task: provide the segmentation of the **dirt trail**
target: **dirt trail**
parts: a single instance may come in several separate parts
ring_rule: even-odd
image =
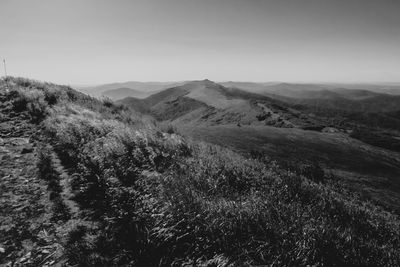
[[[30,122],[28,115],[23,113],[15,113],[12,108],[10,96],[4,90],[0,90],[0,266],[46,266],[61,265],[63,260],[63,249],[61,243],[61,233],[60,229],[62,222],[55,222],[52,216],[54,203],[50,200],[50,195],[48,183],[38,177],[36,164],[37,158],[39,126]]]

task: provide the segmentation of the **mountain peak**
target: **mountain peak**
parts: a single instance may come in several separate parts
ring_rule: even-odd
[[[186,86],[192,90],[195,89],[202,87],[211,88],[217,88],[221,87],[221,85],[215,82],[208,79],[203,79],[205,80],[200,80],[189,82],[182,86]]]

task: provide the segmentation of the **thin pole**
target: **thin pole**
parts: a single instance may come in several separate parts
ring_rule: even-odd
[[[4,66],[5,76],[7,79],[7,74],[6,63],[5,59],[3,59]]]
[[[6,90],[7,93],[8,91],[8,82],[7,75],[6,62],[4,58],[3,60],[4,68],[5,76]]]

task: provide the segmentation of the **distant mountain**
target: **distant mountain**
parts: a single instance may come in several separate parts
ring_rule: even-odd
[[[225,85],[224,86],[232,88],[236,88],[248,91],[266,95],[276,95],[292,97],[302,97],[302,92],[309,92],[307,98],[311,97],[310,92],[321,91],[326,90],[326,88],[320,85],[314,84],[301,84],[279,83],[262,83],[240,82],[226,82],[221,84]]]
[[[102,96],[108,97],[113,100],[119,100],[127,97],[144,98],[150,95],[152,93],[150,92],[145,92],[133,89],[127,88],[118,88],[116,89],[107,90],[103,92],[102,91]]]
[[[228,88],[220,84],[207,80],[189,82],[183,85],[170,88],[159,92],[143,99],[129,97],[122,100],[120,102],[140,112],[150,114],[160,120],[167,120],[185,124],[198,125],[226,125],[230,124],[237,125],[269,125],[279,127],[313,127],[319,123],[306,115],[301,116],[296,110],[288,108],[288,105],[281,101],[264,95],[253,93],[235,88]]]
[[[342,97],[349,99],[356,100],[362,100],[379,96],[383,96],[388,94],[383,93],[379,93],[362,89],[357,89],[339,88],[335,88],[331,90],[338,94]]]
[[[324,84],[279,83],[263,83],[241,82],[230,82],[232,81],[220,83],[224,86],[234,88],[238,88],[243,90],[265,94],[273,94],[283,96],[298,98],[318,98],[318,94],[313,97],[312,92],[321,91],[329,91],[341,94],[343,93],[345,98],[349,96],[348,93],[355,94],[362,92],[366,93],[366,92],[382,94],[400,95],[400,84],[384,84],[380,85],[368,84],[340,84],[336,83]]]
[[[328,89],[342,88],[347,89],[364,90],[371,91],[377,93],[389,94],[394,95],[400,95],[400,84],[398,83],[394,83],[372,84],[361,84],[363,83],[355,84],[350,84],[334,83],[331,83],[322,85]]]
[[[296,84],[282,83],[270,84],[254,83],[228,82],[224,84],[232,88],[238,88],[250,92],[255,92],[287,103],[313,107],[319,110],[324,109],[331,109],[349,112],[371,112],[375,113],[384,112],[391,112],[400,110],[400,95],[396,95],[383,93],[390,89],[395,92],[397,87],[400,94],[400,87],[386,85],[381,87],[374,85],[354,85],[332,84],[323,85],[317,84]],[[363,86],[372,90],[360,89],[355,89]],[[348,87],[334,87],[340,85]]]
[[[279,83],[269,83],[231,82],[224,83],[224,85],[231,88],[236,88],[250,92],[253,92],[267,96],[280,99],[279,97],[287,97],[299,99],[312,99],[316,98],[329,99],[340,97],[342,95],[332,90],[327,90],[324,86],[315,84],[301,84]]]
[[[278,98],[286,102],[314,108],[320,110],[325,110],[329,109],[354,113],[380,113],[393,112],[400,111],[400,96],[397,96],[385,94],[376,94],[372,93],[360,94],[358,91],[356,94],[352,94],[348,97],[344,96],[332,98],[315,98],[309,99],[301,98]]]
[[[185,82],[144,82],[128,81],[130,82],[117,83],[113,83],[94,86],[88,87],[80,87],[76,88],[82,92],[83,92],[96,97],[103,95],[106,92],[122,88],[135,90],[136,91],[144,92],[146,97],[147,96],[158,91],[175,86],[183,84]],[[132,91],[126,90],[127,95],[123,96],[123,91],[117,92],[116,93],[120,99],[131,96]],[[113,94],[115,93],[110,93]]]
[[[313,84],[291,83],[272,82],[266,83],[242,82],[238,82],[228,81],[219,84],[227,88],[234,88],[253,93],[259,94],[270,97],[279,99],[280,96],[301,99],[332,99],[341,98],[358,100],[376,96],[376,94],[383,94],[400,95],[400,85],[394,84],[375,85],[371,84]],[[127,82],[106,84],[88,87],[77,87],[77,89],[85,93],[98,97],[104,95],[116,100],[122,99],[128,97],[144,98],[162,90],[187,84],[189,82],[142,82],[131,81]],[[138,92],[131,91],[126,89],[134,90]],[[115,92],[110,92],[113,90],[118,90]]]
[[[266,91],[266,90],[269,86],[273,86],[278,84],[280,83],[264,83],[244,82],[238,82],[228,81],[230,82],[225,82],[219,83],[222,85],[229,88],[238,88],[243,90],[258,93],[262,92],[261,93]]]

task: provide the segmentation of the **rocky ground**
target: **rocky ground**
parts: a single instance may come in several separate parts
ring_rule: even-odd
[[[31,123],[28,114],[14,112],[12,108],[12,98],[4,90],[0,90],[0,266],[52,266],[63,265],[63,249],[62,245],[63,231],[66,221],[54,219],[54,204],[50,197],[51,193],[49,182],[38,177],[37,164],[37,155],[40,144],[41,146],[39,124]],[[65,197],[64,191],[61,196]]]

